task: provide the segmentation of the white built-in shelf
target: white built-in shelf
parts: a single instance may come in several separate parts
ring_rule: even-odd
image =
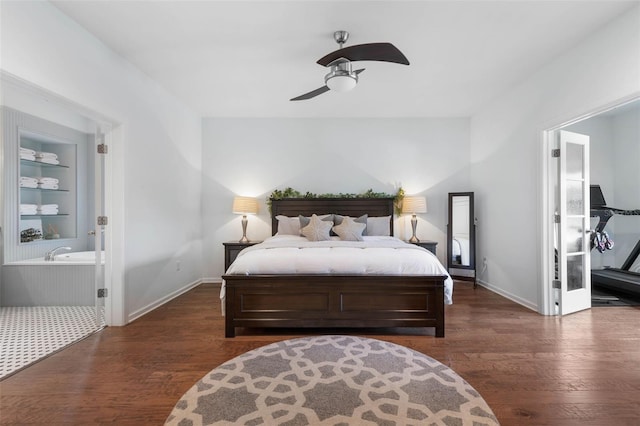
[[[21,218],[40,217],[48,217],[46,218],[53,217],[60,217],[69,216],[69,214],[62,213],[62,214],[45,214],[25,215],[21,215],[20,214]]]
[[[55,189],[41,188],[21,187],[19,188],[22,190],[32,191],[43,192],[60,192],[67,193],[70,191],[63,189]]]
[[[46,241],[48,234],[57,233],[62,238],[75,238],[77,234],[76,199],[76,187],[75,183],[77,166],[76,145],[64,141],[50,140],[45,136],[26,131],[22,131],[19,135],[19,146],[37,151],[54,153],[63,164],[53,164],[43,161],[36,161],[19,158],[19,177],[26,176],[32,177],[37,179],[45,177],[57,178],[63,187],[58,189],[19,187],[19,203],[42,205],[47,204],[57,204],[62,211],[57,214],[19,214],[19,227],[21,244],[28,244]],[[31,229],[42,234],[42,237],[28,240],[23,237],[23,232]]]
[[[69,166],[58,164],[53,164],[39,161],[35,161],[23,159],[20,159],[20,162],[21,166],[47,167],[60,168],[64,168],[68,170]]]

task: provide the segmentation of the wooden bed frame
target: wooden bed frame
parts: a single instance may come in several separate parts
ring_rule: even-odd
[[[337,327],[360,328],[383,327],[435,327],[435,337],[444,337],[444,287],[445,275],[409,276],[375,275],[334,275],[290,274],[286,275],[224,275],[225,285],[225,337],[235,337],[235,327],[279,328],[286,327]],[[292,216],[333,213],[355,217],[365,214],[372,216],[390,216],[390,229],[393,236],[394,207],[392,198],[319,198],[315,199],[290,199],[272,200],[272,234],[277,232],[277,215]]]

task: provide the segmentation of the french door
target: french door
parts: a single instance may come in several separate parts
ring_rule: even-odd
[[[557,241],[558,266],[557,273],[560,288],[558,306],[560,316],[591,308],[590,240],[589,155],[589,136],[561,130],[557,132],[559,150],[558,173],[558,197],[556,205]]]

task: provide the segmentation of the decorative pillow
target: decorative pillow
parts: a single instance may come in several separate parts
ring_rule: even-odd
[[[300,232],[297,234],[303,236],[301,229],[305,227],[310,223],[311,217],[307,217],[300,215],[298,216],[300,227]],[[318,216],[319,219],[324,221],[331,222],[332,226],[333,226],[334,215],[332,214],[324,214],[326,215],[322,215]]]
[[[367,235],[367,218],[368,216],[369,215],[365,214],[353,220],[357,223],[361,223],[365,224],[365,227],[363,231],[362,235]],[[348,217],[350,216],[344,216],[336,214],[333,215],[333,220],[335,225],[340,225],[343,221],[343,219]]]
[[[301,232],[308,240],[313,241],[323,241],[331,239],[330,235],[330,231],[333,225],[333,221],[321,220],[317,215],[313,214],[308,225],[302,228],[301,227]]]
[[[278,222],[277,234],[282,235],[300,235],[300,221],[298,217],[289,217],[282,215],[277,215],[276,218]]]
[[[390,236],[390,226],[391,216],[383,216],[379,217],[367,217],[367,226],[365,235],[370,236]]]
[[[363,239],[362,234],[366,227],[366,223],[357,222],[352,218],[347,216],[342,219],[339,225],[333,227],[332,230],[339,236],[341,240],[350,241],[362,241]]]

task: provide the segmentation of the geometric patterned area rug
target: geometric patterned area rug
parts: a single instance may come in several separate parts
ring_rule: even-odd
[[[166,424],[182,426],[212,424],[248,425],[408,425],[499,425],[494,414],[479,393],[450,368],[423,354],[400,345],[373,339],[350,336],[333,335],[298,338],[271,344],[251,351],[237,357],[212,370],[182,396],[167,419]]]

